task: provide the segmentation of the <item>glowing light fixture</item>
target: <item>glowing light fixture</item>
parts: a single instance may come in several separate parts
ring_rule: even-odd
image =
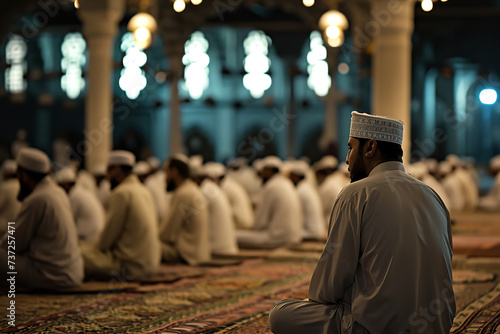
[[[482,89],[479,95],[480,102],[486,105],[490,105],[494,104],[497,100],[497,92],[493,89]]]
[[[121,49],[125,54],[123,61],[124,68],[121,72],[119,83],[120,88],[124,91],[129,99],[136,99],[140,93],[146,86],[147,80],[141,67],[147,62],[147,56],[141,48],[137,47],[132,33],[128,31],[122,38]]]
[[[12,34],[9,38],[9,40],[6,46],[6,57],[5,59],[6,63],[10,65],[5,71],[5,84],[6,90],[12,93],[21,93],[25,91],[27,86],[27,82],[24,78],[24,74],[27,68],[27,63],[25,59],[27,52],[27,45],[24,39],[18,35]]]
[[[342,45],[344,41],[344,32],[349,26],[348,22],[345,16],[340,12],[336,10],[330,10],[322,15],[318,23],[319,27],[323,30],[325,34],[325,38],[331,47],[338,47]]]
[[[209,86],[209,69],[208,67],[210,60],[207,52],[209,44],[202,32],[196,31],[191,36],[189,40],[185,44],[185,54],[183,57],[182,61],[185,66],[185,70],[184,75],[186,88],[191,98],[196,99],[201,98],[204,92]]]
[[[175,0],[173,4],[173,7],[176,12],[181,12],[185,10],[186,6],[184,0]]]
[[[202,3],[202,0],[191,0],[191,3],[194,5],[198,5]]]
[[[421,4],[421,8],[425,11],[427,12],[432,10],[433,8],[433,4],[432,0],[422,0]]]
[[[84,53],[86,48],[86,43],[81,33],[68,33],[65,37],[61,47],[63,57],[61,61],[61,68],[64,73],[61,79],[61,87],[70,99],[76,99],[84,88],[85,86],[85,81],[82,77],[82,66],[84,66],[86,62],[86,58]]]
[[[303,0],[303,5],[307,7],[310,7],[314,5],[315,1],[316,0]]]
[[[308,66],[307,71],[309,75],[307,81],[308,87],[313,90],[319,96],[326,96],[331,86],[331,79],[328,73],[328,65],[326,61],[327,51],[323,44],[323,40],[320,33],[317,31],[313,31],[310,35],[310,50],[307,55]]]
[[[145,12],[141,12],[133,16],[130,20],[127,26],[129,31],[133,32],[134,40],[138,48],[144,49],[150,46],[152,39],[152,35],[157,29],[157,25],[156,21],[153,16]]]
[[[244,41],[244,47],[246,56],[244,60],[244,67],[247,74],[244,75],[243,82],[244,87],[249,90],[252,97],[256,99],[261,98],[264,94],[265,90],[269,89],[272,83],[272,78],[265,72],[269,71],[271,60],[267,57],[268,53],[268,49],[272,40],[261,31],[251,31]]]
[[[343,62],[338,65],[338,69],[339,73],[344,74],[344,75],[348,73],[350,69],[348,64]]]

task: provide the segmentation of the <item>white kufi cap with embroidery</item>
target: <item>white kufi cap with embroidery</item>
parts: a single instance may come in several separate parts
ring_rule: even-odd
[[[27,170],[34,172],[43,174],[47,174],[50,170],[51,166],[50,165],[50,160],[47,155],[43,152],[37,149],[31,148],[22,148],[19,152],[17,158],[17,165]]]
[[[359,113],[353,110],[351,120],[350,137],[370,139],[381,141],[389,142],[401,145],[403,140],[403,123],[397,120],[391,118],[380,116],[372,115],[364,113]]]

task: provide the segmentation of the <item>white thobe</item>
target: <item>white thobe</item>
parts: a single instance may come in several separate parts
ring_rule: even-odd
[[[105,213],[102,205],[95,195],[88,190],[77,185],[76,185],[69,191],[69,196],[73,217],[76,225],[78,236],[80,241],[91,242],[97,241],[104,227],[105,221]]]
[[[161,261],[161,252],[157,222],[152,198],[149,192],[138,179],[136,175],[130,174],[112,191],[109,201],[109,205],[106,215],[105,227],[96,245],[82,244],[82,254],[84,259],[86,276],[100,278],[118,277],[116,275],[130,275],[136,278],[144,277],[153,274],[157,271]]]
[[[474,178],[470,172],[462,168],[458,168],[453,172],[460,181],[462,185],[463,192],[465,199],[465,210],[470,211],[475,210],[477,207],[479,199],[479,194],[478,187],[474,179]]]
[[[62,188],[55,184],[51,178],[45,177],[37,185],[31,194],[23,200],[19,214],[16,218],[12,235],[15,239],[15,248],[16,256],[15,260],[16,284],[31,288],[64,288],[80,285],[83,279],[83,264],[78,244],[77,234],[71,211],[70,203],[68,197]],[[7,259],[8,239],[9,233],[1,241],[0,263],[4,266]],[[10,271],[2,267],[3,274]]]
[[[323,210],[321,206],[321,201],[318,193],[311,183],[306,180],[302,180],[297,186],[297,191],[301,204],[303,223],[303,233],[302,235],[303,239],[320,239],[324,237],[326,232],[324,221]]]
[[[81,170],[78,172],[78,176],[76,181],[76,185],[85,189],[91,192],[92,193],[96,193],[97,191],[97,186],[95,181],[95,177],[92,174],[85,170]]]
[[[499,211],[500,209],[500,173],[498,173],[495,178],[494,183],[487,195],[481,198],[480,198],[478,206],[482,209],[486,210],[495,211]]]
[[[231,206],[234,222],[237,229],[248,229],[252,228],[254,220],[254,214],[250,198],[244,187],[241,184],[234,180],[232,176],[228,175],[223,179],[221,186],[229,201]]]
[[[462,183],[457,177],[454,173],[449,174],[441,180],[441,184],[445,190],[449,200],[449,205],[447,206],[451,212],[457,212],[464,211],[466,206],[466,200],[464,192]]]
[[[230,171],[228,174],[232,177],[243,186],[249,195],[252,203],[253,207],[256,207],[260,202],[262,195],[262,181],[253,168],[249,167],[243,167],[235,171]]]
[[[8,222],[13,222],[17,216],[21,207],[21,202],[17,201],[17,196],[19,192],[20,187],[19,182],[17,178],[9,178],[11,179],[4,180],[2,184],[0,184],[0,234],[4,234],[7,230],[7,226]]]
[[[205,179],[202,183],[200,188],[207,201],[208,207],[211,250],[212,254],[225,255],[237,254],[238,250],[235,224],[232,216],[231,207],[225,193],[220,188],[216,183],[209,179]]]
[[[332,212],[327,243],[312,276],[308,296],[310,301],[284,300],[276,305],[270,315],[271,330],[275,333],[337,333],[333,328],[350,333],[352,328],[360,326],[372,334],[393,333],[421,333],[436,334],[449,333],[455,313],[455,302],[452,284],[452,237],[449,213],[438,195],[429,187],[405,173],[403,165],[398,162],[386,162],[375,167],[367,177],[346,187],[339,196]],[[363,331],[352,331],[358,333],[367,333]]]
[[[450,200],[446,191],[441,183],[433,176],[427,172],[422,176],[422,177],[421,181],[427,185],[435,191],[440,197],[447,208],[450,209]]]
[[[109,198],[111,194],[111,188],[110,183],[107,179],[103,179],[99,184],[97,187],[97,192],[96,194],[103,207],[106,209],[108,208]]]
[[[344,179],[340,177],[338,173],[332,173],[326,177],[324,181],[320,184],[318,190],[321,200],[323,211],[325,227],[327,225],[336,199],[338,195],[342,189],[346,184]]]
[[[241,230],[237,231],[238,244],[243,248],[275,248],[300,242],[302,238],[302,216],[300,200],[292,182],[281,174],[275,175],[264,185],[261,202],[256,209],[254,226],[252,230]]]
[[[149,190],[153,198],[155,205],[157,216],[158,218],[158,222],[162,222],[165,218],[167,213],[167,208],[168,204],[166,190],[166,181],[165,172],[159,171],[147,177],[144,183],[145,187]]]

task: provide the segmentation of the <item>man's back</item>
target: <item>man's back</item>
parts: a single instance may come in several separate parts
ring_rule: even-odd
[[[369,176],[346,187],[339,196],[334,207],[327,244],[313,276],[308,298],[323,303],[342,303],[347,307],[344,312],[347,322],[357,322],[371,333],[447,333],[451,326],[455,311],[451,269],[452,244],[448,210],[434,191],[419,181],[404,173],[401,162],[387,162],[376,167]]]

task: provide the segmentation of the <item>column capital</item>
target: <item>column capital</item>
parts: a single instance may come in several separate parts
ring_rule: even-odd
[[[84,0],[86,1],[81,1],[79,10],[77,12],[78,16],[83,24],[83,33],[86,37],[97,36],[105,36],[114,37],[118,29],[118,23],[124,15],[125,9],[125,0]]]

